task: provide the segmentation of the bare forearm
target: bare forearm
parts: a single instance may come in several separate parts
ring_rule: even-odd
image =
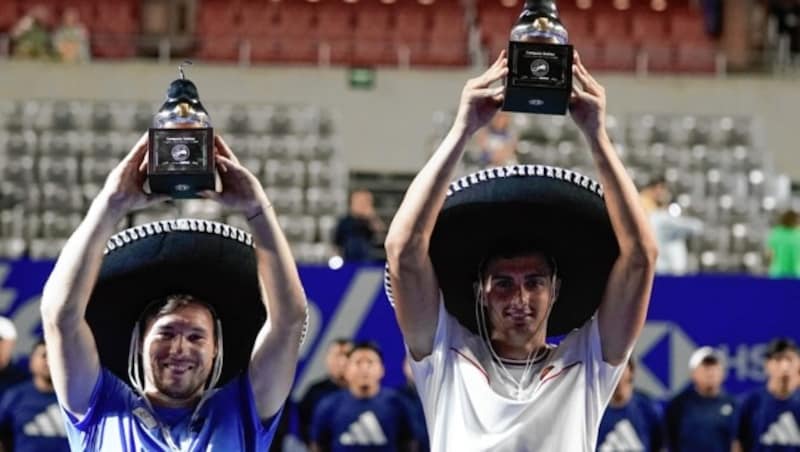
[[[276,216],[268,200],[264,199],[261,203],[260,213],[248,221],[256,244],[256,255],[258,267],[258,273],[266,293],[266,306],[270,316],[285,325],[302,322],[305,316],[306,308],[306,302],[305,295],[291,250],[287,241],[281,230]]]
[[[637,190],[617,154],[606,132],[603,130],[593,137],[587,137],[603,188],[605,200],[611,222],[622,253],[637,253],[652,254],[656,248],[654,236],[643,208],[641,207]]]
[[[85,218],[66,243],[44,288],[41,309],[45,321],[58,322],[64,321],[71,324],[78,319],[82,319],[102,261],[103,250],[109,237],[114,233],[116,226],[124,215],[113,213],[106,198],[101,195],[92,204]]]
[[[426,246],[433,229],[438,214],[445,200],[447,189],[457,166],[463,154],[465,142],[470,138],[465,128],[455,124],[429,160],[412,182],[390,226],[387,238],[387,246],[396,240],[405,244],[412,239],[416,234]]]

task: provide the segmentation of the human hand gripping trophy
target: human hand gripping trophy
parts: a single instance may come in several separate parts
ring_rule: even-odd
[[[523,10],[517,22],[511,31],[508,52],[508,73],[502,110],[517,112],[562,115],[566,114],[572,90],[572,77],[573,47],[568,44],[568,34],[560,19],[554,0],[526,0]]]
[[[147,175],[151,193],[166,194],[174,198],[197,198],[201,192],[215,189],[216,181],[214,150],[214,134],[208,113],[200,102],[197,89],[193,82],[185,78],[183,65],[192,63],[188,60],[179,66],[179,78],[173,81],[168,88],[166,100],[154,117],[153,126],[149,130]]]

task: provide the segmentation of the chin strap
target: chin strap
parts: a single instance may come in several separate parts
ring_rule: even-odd
[[[530,376],[534,362],[546,353],[547,347],[539,354],[534,355],[535,350],[530,351],[525,360],[525,366],[519,379],[515,378],[504,364],[502,359],[493,347],[486,317],[486,311],[488,309],[488,300],[483,285],[483,277],[479,274],[479,284],[477,290],[475,308],[475,313],[479,334],[492,359],[491,362],[495,369],[497,374],[505,378],[516,387],[516,392],[515,397],[520,398],[526,382]],[[557,278],[554,266],[554,271],[551,278],[550,297],[550,302],[544,320],[548,319],[556,300],[556,286]],[[532,336],[538,334],[540,329],[546,322],[543,321]]]
[[[137,321],[132,332],[128,360],[128,376],[132,386],[146,405],[162,433],[163,437],[172,452],[181,450],[175,443],[168,429],[159,419],[153,407],[144,390],[142,366],[142,355],[141,351],[142,345],[141,322]],[[216,338],[217,351],[211,373],[206,383],[201,397],[192,414],[189,425],[192,430],[200,427],[198,422],[202,406],[214,392],[214,388],[221,377],[223,360],[223,335],[221,322],[218,318],[215,323],[217,333]]]

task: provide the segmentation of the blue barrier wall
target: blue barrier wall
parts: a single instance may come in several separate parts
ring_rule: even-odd
[[[759,278],[727,276],[657,277],[646,326],[634,352],[637,363],[637,386],[657,397],[665,398],[688,383],[687,363],[693,348],[703,345],[717,346],[726,351],[729,363],[726,386],[730,392],[739,393],[761,384],[764,379],[762,364],[764,347],[771,338],[782,334],[800,340],[800,281],[772,280]],[[294,395],[298,397],[310,383],[324,373],[325,343],[341,336],[375,340],[381,344],[386,358],[386,385],[396,385],[402,382],[401,363],[404,352],[399,330],[383,290],[383,266],[346,266],[338,270],[309,266],[301,267],[300,274],[310,301],[311,318],[308,338],[302,349]],[[0,312],[13,319],[19,330],[18,354],[27,355],[33,342],[40,334],[39,300],[43,285],[53,265],[51,261],[0,261]]]

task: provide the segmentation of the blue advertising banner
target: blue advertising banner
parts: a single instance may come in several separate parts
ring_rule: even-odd
[[[637,368],[636,383],[639,388],[663,400],[689,383],[687,363],[690,355],[697,346],[710,345],[721,348],[728,355],[728,371],[725,384],[730,393],[738,394],[764,383],[763,352],[767,342],[775,336],[789,336],[800,342],[800,281],[796,281],[730,276],[696,276],[692,277],[659,277],[656,281],[647,323],[634,351]],[[403,381],[401,367],[404,356],[404,346],[391,308],[383,290],[383,267],[346,265],[338,270],[313,266],[301,266],[300,274],[310,301],[310,320],[308,337],[302,348],[293,399],[298,400],[310,383],[325,374],[324,360],[327,342],[342,337],[376,341],[382,346],[386,363],[386,386],[400,385]],[[17,356],[24,356],[41,333],[39,304],[42,288],[53,265],[52,261],[0,261],[0,313],[11,318],[17,326],[20,336],[16,350]]]

